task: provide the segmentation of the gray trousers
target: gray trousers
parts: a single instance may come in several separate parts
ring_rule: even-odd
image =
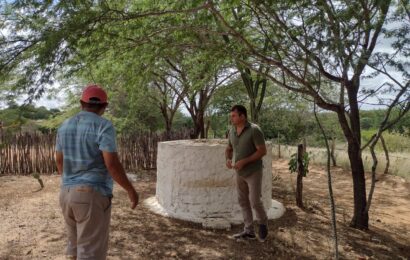
[[[249,175],[245,177],[242,177],[237,174],[237,185],[238,201],[242,211],[244,222],[244,230],[250,232],[254,232],[253,221],[253,216],[252,209],[254,209],[256,216],[257,221],[261,224],[267,224],[267,215],[265,210],[261,199],[262,197],[262,182],[263,170],[260,170]]]
[[[91,187],[82,185],[73,187],[62,187],[60,194],[60,204],[66,225],[68,240],[66,255],[71,256],[77,256],[77,259],[96,259],[94,260],[106,259],[108,247],[109,228],[111,213],[111,198],[107,197],[96,191]]]

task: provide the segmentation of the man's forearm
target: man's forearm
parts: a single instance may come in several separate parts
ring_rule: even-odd
[[[266,155],[266,150],[258,150],[255,152],[250,156],[243,159],[241,160],[243,160],[245,165],[246,165],[253,162],[257,161],[263,158],[264,155]]]
[[[60,176],[63,172],[63,154],[60,152],[56,152],[56,157],[55,155],[57,170],[57,171]]]
[[[225,150],[225,156],[226,160],[231,160],[233,156],[233,150],[228,148]]]
[[[62,165],[58,164],[57,165],[57,170],[59,175],[63,174],[62,173],[63,165],[61,164]]]
[[[123,167],[121,163],[117,163],[114,167],[111,167],[108,169],[111,175],[115,182],[116,182],[123,188],[127,191],[135,190],[134,189],[134,188],[128,179],[126,175]]]
[[[57,163],[57,171],[59,175],[61,175],[63,170],[63,164],[61,163]]]

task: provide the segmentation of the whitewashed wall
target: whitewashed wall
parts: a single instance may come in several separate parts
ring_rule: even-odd
[[[180,219],[202,223],[207,226],[218,226],[225,227],[231,223],[236,224],[242,222],[242,215],[237,200],[235,172],[226,168],[225,163],[225,156],[226,140],[180,140],[159,143],[157,162],[157,179],[156,196],[147,200],[145,204],[158,213]],[[268,154],[263,158],[264,166],[262,193],[262,200],[270,218],[280,217],[284,211],[283,205],[272,200],[272,149],[268,143]]]

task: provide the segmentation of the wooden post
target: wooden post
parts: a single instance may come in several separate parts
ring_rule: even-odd
[[[304,170],[303,159],[304,149],[303,144],[299,144],[298,146],[297,159],[297,169],[298,171],[297,176],[296,195],[296,203],[299,208],[304,208],[303,201],[302,191],[303,189],[303,174]]]

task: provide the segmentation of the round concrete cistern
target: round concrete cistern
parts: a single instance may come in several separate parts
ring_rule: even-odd
[[[158,214],[169,217],[193,222],[202,223],[204,227],[217,228],[230,228],[230,224],[239,224],[243,222],[242,214],[237,200],[236,181],[236,172],[225,167],[225,150],[228,140],[218,139],[206,140],[181,140],[158,143],[156,195],[145,200],[144,203],[149,209]],[[267,155],[263,157],[262,200],[268,215],[269,219],[279,218],[284,214],[285,208],[281,203],[272,199],[272,162],[271,145],[267,142]]]

